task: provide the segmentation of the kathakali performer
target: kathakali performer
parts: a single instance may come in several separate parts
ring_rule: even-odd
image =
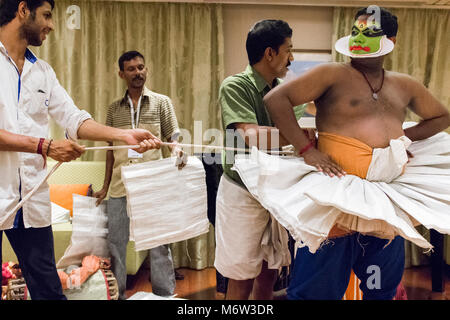
[[[299,244],[288,290],[288,299],[341,299],[347,287],[352,270],[361,281],[360,287],[364,299],[392,299],[402,278],[404,267],[404,238],[423,248],[430,249],[431,245],[414,227],[420,224],[446,234],[450,234],[450,136],[443,131],[450,125],[449,111],[423,85],[408,75],[385,70],[383,66],[385,56],[393,50],[398,27],[397,18],[385,9],[372,6],[357,12],[351,35],[338,40],[335,47],[337,51],[352,58],[349,63],[325,63],[311,69],[296,79],[279,85],[265,96],[264,101],[272,119],[282,134],[299,152],[300,157],[280,158],[254,150],[250,158],[242,156],[236,159],[234,167],[253,196],[287,229]],[[318,134],[317,146],[311,142],[297,123],[292,107],[313,100],[317,108],[316,123]],[[422,119],[419,123],[404,123],[408,108]]]

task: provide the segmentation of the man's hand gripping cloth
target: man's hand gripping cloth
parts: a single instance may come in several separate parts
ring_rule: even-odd
[[[318,148],[329,155],[347,172],[346,176],[339,178],[326,176],[304,162],[303,158],[270,156],[254,148],[250,157],[243,155],[237,156],[234,167],[251,193],[291,234],[302,246],[308,246],[310,252],[314,253],[327,238],[334,225],[346,230],[359,232],[385,239],[393,239],[397,234],[423,248],[432,248],[431,244],[418,233],[414,226],[421,224],[445,234],[450,234],[450,136],[443,132],[424,140],[412,142],[405,136],[391,140],[389,147],[373,149],[355,139],[326,133],[319,133]],[[407,147],[414,157],[408,160],[406,152]]]

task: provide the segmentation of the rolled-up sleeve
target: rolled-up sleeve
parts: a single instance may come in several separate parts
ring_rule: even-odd
[[[52,68],[49,66],[47,72],[51,94],[49,100],[48,111],[51,117],[56,121],[58,125],[65,129],[70,139],[77,140],[78,136],[77,132],[82,123],[87,120],[93,117],[87,112],[78,108],[66,91],[60,84]]]

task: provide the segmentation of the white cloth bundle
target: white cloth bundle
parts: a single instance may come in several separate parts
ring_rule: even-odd
[[[208,232],[209,228],[209,222],[207,216],[207,196],[205,174],[202,162],[195,157],[189,157],[187,165],[180,171],[175,166],[176,157],[146,162],[122,167],[122,178],[127,194],[127,212],[130,219],[130,239],[135,241],[136,251],[150,249],[161,245],[189,239]]]
[[[62,223],[66,223],[70,221],[70,210],[64,208],[52,202],[51,203],[51,209],[52,225],[55,224]]]
[[[169,297],[159,296],[151,292],[148,292],[141,291],[137,292],[127,299],[128,300],[187,300],[182,298],[177,298],[176,295],[170,296]]]
[[[93,255],[104,258],[109,258],[109,251],[106,238],[108,233],[107,224],[106,205],[104,202],[97,207],[96,204],[96,198],[73,194],[73,208],[72,231],[71,242],[64,254],[57,264],[57,269],[64,269],[72,265],[80,266],[83,258],[89,255]]]
[[[406,137],[393,140],[388,148],[374,150],[367,178],[363,179],[353,175],[347,175],[341,178],[335,177],[331,178],[317,171],[315,167],[307,165],[302,158],[283,158],[267,155],[254,149],[250,157],[241,156],[236,159],[234,167],[251,193],[291,234],[295,240],[300,242],[300,246],[307,246],[313,254],[327,237],[331,228],[336,224],[344,228],[387,239],[399,235],[424,248],[432,248],[431,244],[418,233],[414,226],[420,224],[446,234],[450,234],[450,136],[444,132],[427,139],[411,143]],[[405,154],[406,147],[413,154],[402,175],[401,168],[407,161]]]

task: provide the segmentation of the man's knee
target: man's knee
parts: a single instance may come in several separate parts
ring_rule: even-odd
[[[275,283],[278,272],[278,270],[274,269],[268,269],[268,266],[266,261],[263,261],[262,268],[261,266],[261,271],[257,277],[256,276],[256,281],[260,282],[261,283],[263,282],[267,284],[271,283],[273,284]]]
[[[233,279],[229,279],[227,288],[226,299],[229,300],[248,300],[251,292],[253,288],[254,280],[255,279],[237,280]]]

